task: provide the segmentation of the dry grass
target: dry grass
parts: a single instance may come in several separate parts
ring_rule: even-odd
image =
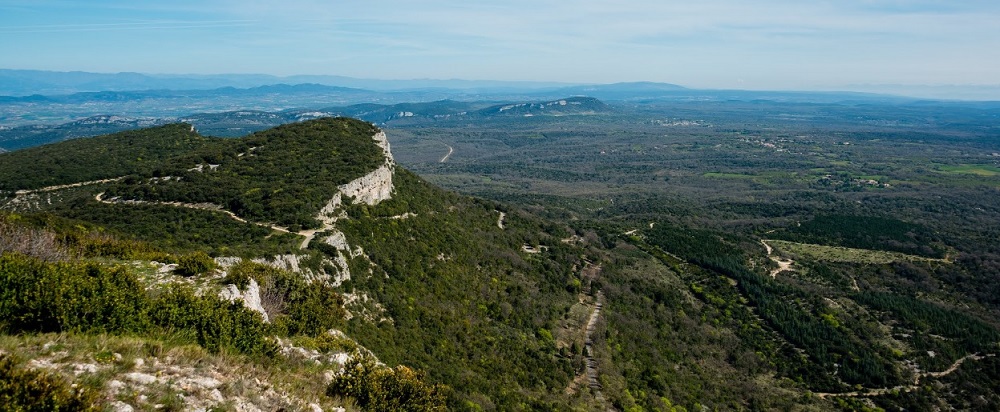
[[[930,261],[945,262],[941,259],[934,259],[894,252],[821,245],[800,243],[778,240],[765,240],[777,250],[799,257],[822,261],[859,263],[866,264],[882,264],[905,261]]]
[[[220,410],[242,409],[246,405],[252,405],[262,410],[302,410],[314,403],[326,410],[347,405],[325,396],[326,382],[324,375],[336,370],[339,366],[281,356],[261,362],[236,354],[212,354],[200,347],[167,337],[159,339],[102,335],[49,334],[14,336],[0,334],[0,353],[13,354],[28,361],[29,367],[48,370],[64,376],[73,382],[102,392],[107,405],[117,401],[125,402],[140,410],[187,410],[201,408],[216,408]]]
[[[44,230],[22,227],[0,220],[0,253],[15,252],[38,258],[47,261],[59,261],[66,260],[73,256],[72,252],[58,241],[55,234]]]

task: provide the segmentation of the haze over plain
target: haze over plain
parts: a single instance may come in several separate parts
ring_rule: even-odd
[[[994,23],[1000,19],[1000,3],[989,1],[883,1],[801,2],[770,0],[750,3],[727,0],[697,2],[623,1],[532,2],[517,0],[494,4],[439,0],[426,2],[293,0],[281,2],[215,0],[211,1],[139,2],[108,0],[85,2],[15,0],[0,2],[0,50],[4,68],[96,72],[321,74],[383,79],[449,78],[587,83],[650,81],[677,83],[688,87],[760,90],[856,90],[961,97],[970,90],[996,89],[1000,82],[1000,33]]]

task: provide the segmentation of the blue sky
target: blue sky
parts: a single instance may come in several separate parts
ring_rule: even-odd
[[[798,0],[609,1],[605,0],[407,1],[231,0],[80,0],[0,0],[0,68],[106,72],[203,73],[325,74],[388,79],[440,78],[585,82],[655,81],[675,83],[691,87],[800,90],[841,89],[852,84],[1000,85],[1000,0],[909,1],[881,0],[804,1]]]

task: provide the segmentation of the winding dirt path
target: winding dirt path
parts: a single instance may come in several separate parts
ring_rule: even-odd
[[[791,267],[794,263],[794,261],[789,259],[783,259],[777,256],[773,255],[773,248],[763,239],[761,239],[760,242],[766,249],[769,259],[776,263],[778,267],[770,272],[770,276],[774,278],[783,271],[794,271]]]
[[[46,192],[90,185],[114,182],[124,179],[124,177],[119,177],[117,178],[107,179],[88,181],[62,185],[50,186],[37,189],[23,190],[19,190],[15,191],[15,195],[23,195],[35,193]]]
[[[890,388],[881,388],[839,393],[815,393],[815,395],[821,398],[836,397],[856,397],[877,396],[886,394],[894,391],[905,392],[910,392],[919,388],[921,379],[927,377],[940,378],[948,375],[954,372],[967,360],[979,360],[988,357],[996,356],[993,354],[982,355],[976,354],[969,354],[955,361],[950,367],[943,371],[937,372],[925,372],[916,374],[912,385],[902,385]]]
[[[108,200],[102,199],[105,192],[101,192],[94,196],[96,201],[107,204],[143,204],[160,205],[209,211],[222,213],[236,221],[268,228],[279,232],[294,234],[305,237],[303,241],[300,245],[300,249],[306,249],[316,233],[331,229],[332,225],[323,224],[325,225],[318,229],[313,229],[296,232],[292,232],[284,227],[258,222],[252,222],[238,216],[232,212],[224,209],[219,205],[204,203],[198,204],[179,202],[162,202],[150,201],[128,200],[124,201]]]
[[[447,154],[443,157],[440,159],[439,163],[445,163],[450,156],[452,155],[453,151],[454,151],[452,146],[448,145],[445,146],[447,146],[449,150]]]

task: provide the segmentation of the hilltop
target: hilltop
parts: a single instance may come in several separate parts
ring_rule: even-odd
[[[188,406],[248,402],[264,409],[282,404],[270,396],[255,401],[225,388],[241,378],[219,371],[235,365],[219,365],[210,376],[190,371],[184,379],[215,379],[218,383],[196,390],[174,383],[144,377],[168,373],[154,365],[182,362],[162,358],[179,344],[201,347],[183,358],[210,361],[217,351],[242,353],[252,365],[261,354],[285,353],[250,369],[264,368],[275,391],[292,397],[283,402],[296,410],[310,404],[333,406],[340,400],[302,390],[296,376],[281,371],[303,362],[299,350],[324,360],[311,367],[315,380],[333,382],[339,366],[371,354],[387,366],[405,365],[427,373],[426,381],[450,386],[432,390],[453,407],[464,408],[476,404],[505,409],[520,405],[568,404],[575,401],[547,388],[567,386],[582,355],[557,346],[549,330],[577,299],[581,275],[583,249],[560,241],[568,231],[516,210],[498,211],[501,206],[444,192],[394,164],[384,133],[368,123],[344,118],[325,118],[276,128],[235,140],[200,137],[190,125],[180,124],[65,142],[1,155],[5,232],[47,235],[68,256],[46,264],[35,249],[7,249],[4,271],[25,265],[82,265],[129,279],[136,325],[119,327],[87,323],[68,307],[59,318],[36,323],[0,322],[4,333],[33,333],[25,338],[7,338],[0,351],[47,362],[44,368],[77,379],[87,378],[87,387],[107,398],[142,408],[151,407],[154,388]],[[186,328],[158,315],[166,303],[156,299],[164,293],[193,293],[198,299],[244,300],[246,309],[222,306],[223,313],[249,325],[248,336],[205,341],[201,326],[193,325],[193,334],[165,338],[160,328]],[[126,354],[126,365],[87,349],[92,332],[123,336],[128,331],[138,331],[139,346],[161,345],[163,355]],[[22,278],[0,277],[8,292],[31,286]],[[48,354],[52,339],[71,349],[70,358]],[[87,291],[71,289],[98,299],[115,290]],[[113,318],[123,309],[113,306],[102,310]],[[124,396],[126,388],[148,395],[135,398]],[[146,360],[142,367],[128,364],[134,356]],[[32,311],[28,307],[2,306],[2,310]],[[178,283],[193,292],[171,292]],[[71,330],[84,334],[77,337],[57,333]],[[337,345],[317,343],[334,336]]]
[[[799,120],[802,129],[750,129],[744,113],[753,112],[768,125],[792,114],[823,114],[828,129],[834,116],[854,118],[839,107],[801,108],[755,102],[731,106],[735,116],[709,101],[703,117],[690,117],[687,103],[640,122],[623,118],[620,104],[610,114],[557,115],[573,105],[560,99],[508,108],[490,118],[474,115],[506,107],[483,104],[458,121],[419,119],[420,106],[357,105],[358,112],[412,111],[411,128],[382,129],[374,124],[315,111],[297,113],[290,123],[233,139],[207,137],[196,124],[181,123],[64,142],[0,154],[0,248],[0,364],[14,387],[49,381],[52,398],[108,399],[112,407],[325,410],[391,410],[406,398],[410,409],[493,410],[853,410],[871,407],[989,409],[996,404],[999,331],[995,324],[995,224],[991,165],[938,166],[936,175],[896,168],[891,178],[873,176],[868,163],[945,146],[946,138],[908,129],[872,135],[816,132],[820,120]],[[994,144],[985,130],[956,143],[994,162]],[[437,182],[497,199],[469,198],[434,186],[401,165],[417,167]],[[463,103],[443,101],[425,109],[457,110]],[[74,398],[68,380],[96,398]],[[265,113],[240,111],[233,116],[264,119]],[[941,150],[963,163],[966,151]],[[796,174],[776,172],[793,164]]]

